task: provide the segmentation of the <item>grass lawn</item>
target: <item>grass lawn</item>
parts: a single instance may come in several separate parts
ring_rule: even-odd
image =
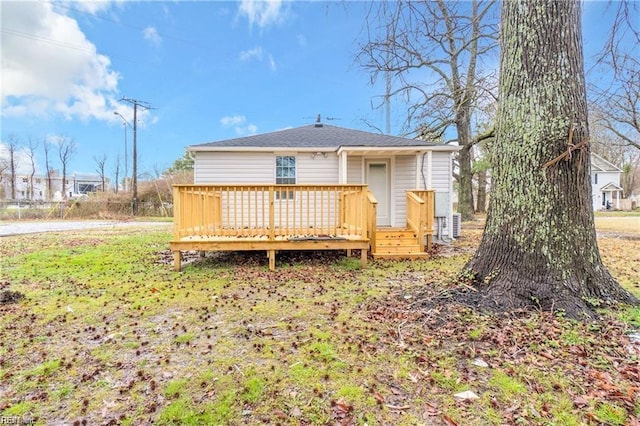
[[[480,241],[481,229],[463,230],[463,238],[428,261],[371,262],[367,269],[359,270],[359,261],[334,253],[284,253],[278,256],[278,270],[270,273],[265,253],[214,255],[187,265],[182,273],[173,272],[167,227],[40,234],[0,238],[0,291],[17,291],[27,296],[19,302],[0,304],[0,416],[35,420],[39,424],[206,424],[471,425],[536,424],[545,425],[634,424],[640,416],[640,355],[626,335],[640,326],[640,307],[604,313],[600,323],[580,324],[556,315],[534,312],[500,318],[477,314],[464,306],[440,303],[452,287],[461,285],[455,277]],[[599,242],[605,263],[624,286],[640,297],[640,227],[598,220],[603,227]],[[471,390],[478,399],[460,399],[453,395]]]

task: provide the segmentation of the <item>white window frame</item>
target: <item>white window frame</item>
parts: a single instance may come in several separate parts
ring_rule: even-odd
[[[296,156],[293,154],[286,154],[276,154],[275,158],[274,173],[274,180],[276,184],[280,184],[277,179],[293,179],[293,183],[285,183],[288,184],[296,184],[298,180],[297,175],[297,164],[298,162]],[[285,169],[285,167],[278,167],[278,159],[288,157],[293,159],[293,178],[287,177],[278,176],[279,169]],[[276,191],[276,199],[279,200],[294,200],[294,191]]]

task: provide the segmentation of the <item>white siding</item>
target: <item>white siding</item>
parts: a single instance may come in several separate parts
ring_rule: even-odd
[[[269,152],[197,152],[195,162],[195,184],[275,184],[275,172],[276,156],[285,154]],[[313,212],[308,219],[306,215],[307,207],[318,215],[314,225],[328,228],[337,222],[337,193],[325,191],[309,195],[296,193],[293,200],[275,200],[275,216],[278,223],[286,223],[295,228],[303,228],[310,225],[307,220],[314,223]],[[221,199],[223,221],[222,225],[228,227],[266,228],[268,198],[264,192],[248,190],[243,194],[223,192]],[[326,159],[323,154],[297,153],[285,153],[296,157],[296,184],[325,184],[329,185],[338,183],[338,159],[335,153],[327,153]],[[318,221],[321,216],[324,220]]]
[[[197,152],[195,158],[195,164],[194,183],[199,184],[271,184],[275,183],[275,155],[271,153],[217,152]]]
[[[392,195],[395,202],[395,222],[392,226],[401,227],[406,226],[406,191],[415,189],[415,171],[416,162],[415,155],[409,156],[397,156],[395,162],[395,187]]]
[[[347,184],[364,184],[364,178],[362,175],[362,156],[347,156]]]
[[[603,195],[601,189],[605,186],[610,183],[614,183],[615,185],[620,186],[620,177],[621,173],[613,171],[600,171],[592,170],[591,173],[593,208],[594,210],[598,210],[603,209],[606,205],[606,199],[605,201],[605,205],[603,205]],[[595,177],[597,174],[597,184],[595,181]]]
[[[433,151],[431,163],[432,169],[431,171],[428,170],[427,155],[424,156],[423,170],[425,177],[419,176],[420,188],[425,190],[428,173],[431,173],[431,188],[426,188],[435,190],[438,193],[448,193],[448,199],[446,219],[442,224],[447,226],[442,229],[444,235],[453,238],[453,230],[451,224],[453,219],[452,190],[451,152],[443,152]],[[434,223],[434,232],[436,231],[437,223]],[[422,157],[419,162],[422,164]]]
[[[275,184],[275,159],[277,154],[268,152],[263,153],[237,152],[196,152],[194,183],[231,184]],[[287,154],[296,156],[296,183],[303,184],[338,184],[338,159],[335,153],[328,153],[326,158],[321,154],[314,156],[307,152]]]
[[[451,154],[448,152],[433,152],[432,157],[432,188],[438,192],[449,192],[452,176],[450,168],[451,164]],[[425,174],[429,172],[426,169]]]
[[[312,153],[305,152],[296,154],[297,179],[297,183],[302,184],[339,184],[339,162],[336,153],[326,153],[326,159],[323,154],[312,155]]]
[[[274,200],[274,217],[277,234],[296,234],[307,228],[312,227],[322,234],[335,234],[340,222],[338,207],[341,193],[337,188],[333,190],[328,189],[311,191],[303,191],[292,188],[286,192],[292,194],[292,198],[285,199],[276,196]],[[227,188],[223,187],[220,192],[221,218],[221,224],[224,228],[243,229],[250,234],[254,229],[268,228],[269,218],[269,193],[262,188],[257,189],[249,187],[245,188],[241,191],[233,187]]]

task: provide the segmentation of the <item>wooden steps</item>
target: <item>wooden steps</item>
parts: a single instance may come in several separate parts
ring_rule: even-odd
[[[372,250],[373,257],[376,259],[408,259],[429,258],[428,253],[421,251],[419,242],[415,233],[409,229],[401,228],[378,228],[376,231],[375,246]]]

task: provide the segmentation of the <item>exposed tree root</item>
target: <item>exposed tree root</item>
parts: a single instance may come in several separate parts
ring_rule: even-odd
[[[615,308],[618,304],[635,305],[640,304],[639,300],[620,286],[609,274],[605,272],[603,278],[597,281],[598,285],[583,286],[574,277],[566,282],[561,282],[550,280],[542,282],[538,280],[520,279],[516,282],[506,274],[489,281],[488,284],[476,278],[471,285],[458,289],[450,294],[453,300],[481,311],[488,311],[494,313],[505,313],[534,310],[555,313],[561,313],[569,318],[590,321],[599,319],[596,309],[601,307]],[[590,289],[588,293],[580,292],[575,289]]]

